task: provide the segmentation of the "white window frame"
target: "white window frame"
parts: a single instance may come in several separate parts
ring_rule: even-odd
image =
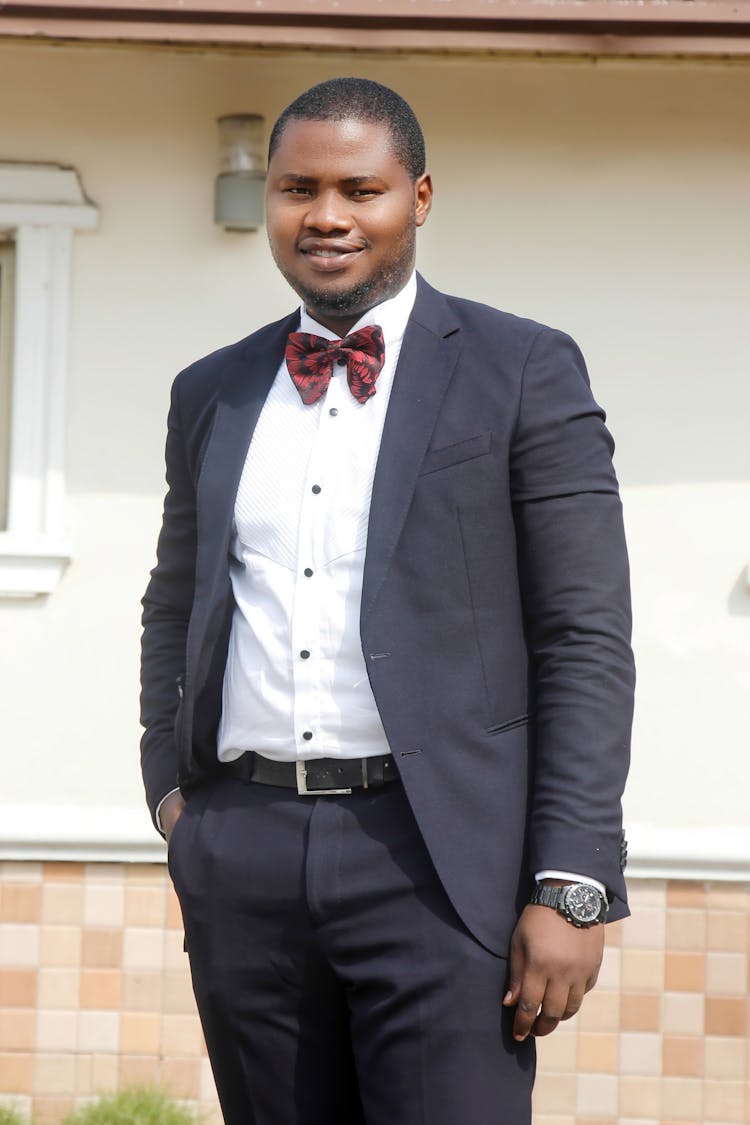
[[[76,171],[59,165],[0,162],[0,233],[15,242],[15,276],[10,437],[6,526],[0,533],[0,597],[29,597],[49,593],[56,587],[72,554],[64,530],[64,472],[65,418],[73,230],[92,230],[98,222],[98,209],[87,200]]]
[[[4,237],[0,232],[0,529],[5,527],[8,484],[8,467],[10,428],[10,411],[12,387],[12,350],[14,294],[15,290],[14,269],[15,246],[12,240]]]

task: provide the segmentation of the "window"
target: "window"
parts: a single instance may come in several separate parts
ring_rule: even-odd
[[[14,279],[13,269],[14,263],[14,247],[10,240],[0,241],[0,531],[6,529],[10,446],[10,433],[13,305]]]
[[[19,597],[49,593],[57,584],[71,555],[64,533],[64,417],[67,360],[70,284],[74,229],[92,229],[97,223],[97,210],[87,201],[75,170],[48,164],[0,163],[0,418],[0,590],[0,595]]]

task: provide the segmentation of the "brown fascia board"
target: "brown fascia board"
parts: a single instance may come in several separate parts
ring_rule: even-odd
[[[67,0],[16,0],[12,2],[0,2],[0,14],[15,16],[38,14],[75,19],[175,19],[186,22],[219,21],[253,22],[262,21],[324,21],[329,23],[349,19],[406,24],[437,20],[441,24],[470,21],[485,25],[498,21],[515,23],[528,21],[588,23],[595,22],[622,22],[732,25],[750,21],[750,0],[218,0],[212,3],[207,0],[103,0],[97,3],[72,3]]]
[[[100,3],[70,3],[66,0],[18,0],[14,3],[0,3],[0,36],[109,41],[113,40],[277,47],[428,51],[495,50],[622,54],[637,53],[750,54],[750,0],[537,0],[218,0],[104,0]]]

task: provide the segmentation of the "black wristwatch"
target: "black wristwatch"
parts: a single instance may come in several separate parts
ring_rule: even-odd
[[[537,883],[529,901],[533,904],[543,905],[556,910],[572,925],[579,928],[587,928],[605,921],[608,910],[607,899],[598,889],[588,884],[576,883],[563,886],[551,886]]]

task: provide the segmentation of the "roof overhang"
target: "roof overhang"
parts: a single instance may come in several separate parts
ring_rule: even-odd
[[[0,36],[41,40],[120,41],[261,48],[431,52],[516,52],[612,55],[750,55],[750,0],[473,0],[216,0],[105,0],[99,3],[71,3],[66,0],[0,2]]]

